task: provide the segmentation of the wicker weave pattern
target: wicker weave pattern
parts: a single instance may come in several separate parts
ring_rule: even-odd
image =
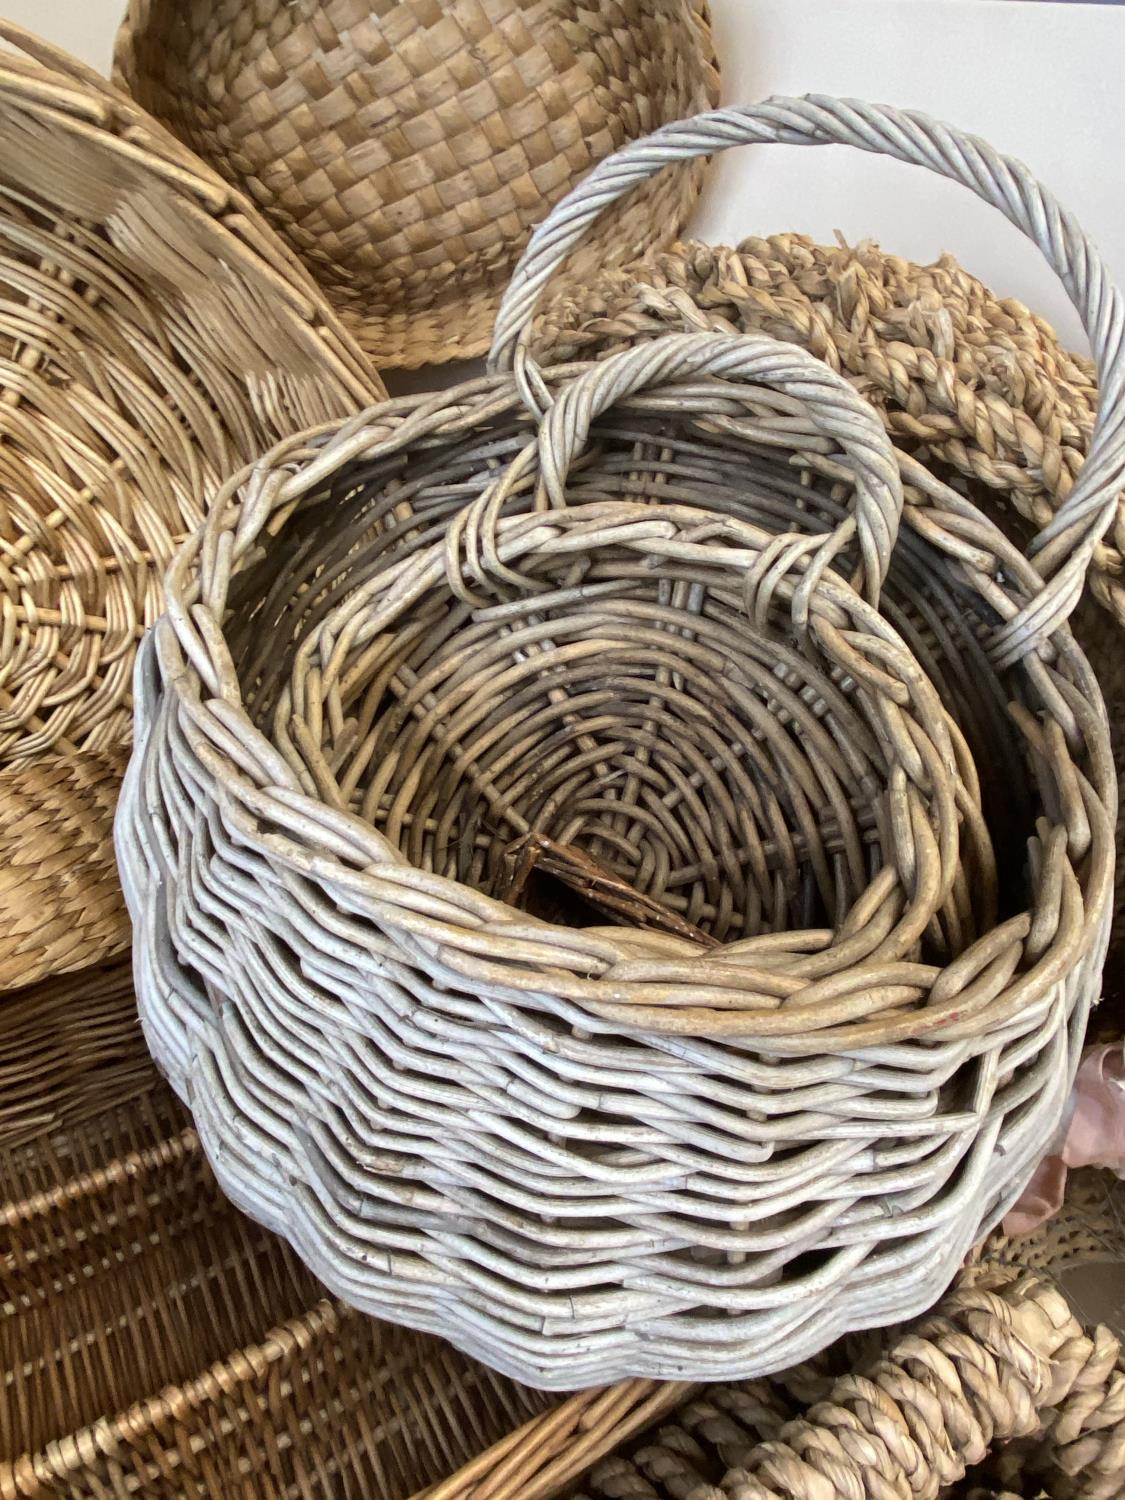
[[[136,926],[141,1007],[149,1037],[236,1201],[285,1234],[345,1299],[451,1335],[501,1368],[545,1385],[645,1373],[718,1377],[792,1363],[856,1322],[883,1323],[929,1304],[968,1246],[1008,1203],[1057,1122],[1106,943],[1112,870],[1113,772],[1098,689],[1061,620],[1113,501],[1120,414],[1106,411],[1070,500],[1078,567],[1058,557],[1050,584],[965,499],[909,458],[898,460],[927,503],[909,508],[897,546],[898,479],[882,427],[845,383],[804,354],[748,341],[684,337],[543,377],[520,358],[518,318],[570,239],[568,204],[535,240],[496,338],[517,368],[438,396],[383,404],[316,445],[285,444],[226,490],[168,574],[168,605],[137,672],[139,740],[119,814],[119,849]],[[1046,246],[1079,298],[1111,385],[1119,356],[1116,298],[1079,229]],[[630,914],[629,929],[548,922],[533,915],[536,857],[576,896]],[[829,133],[830,106],[781,101],[741,116],[778,130]],[[870,129],[957,155],[944,127],[865,108]],[[743,842],[744,890],[723,877],[735,828]],[[600,180],[630,181],[648,147]],[[841,135],[856,135],[856,108],[839,106]],[[1039,216],[1060,213],[1038,188]]]
[[[244,200],[133,105],[79,65],[4,22],[0,38],[39,60],[5,54],[0,64],[0,466],[0,535],[5,559],[0,584],[0,761],[57,750],[114,748],[128,737],[130,679],[136,641],[161,608],[160,577],[176,544],[195,526],[221,477],[279,436],[336,415],[381,393],[381,386],[305,274]]]
[[[0,991],[33,984],[38,980],[101,961],[128,948],[131,932],[112,853],[112,822],[127,755],[121,752],[56,756],[0,771]]]
[[[591,282],[571,283],[537,321],[535,349],[543,363],[604,353],[671,330],[764,333],[801,344],[850,379],[881,414],[891,436],[933,465],[940,463],[973,482],[978,503],[1012,503],[1036,526],[1045,524],[1072,486],[1093,429],[1097,392],[1090,363],[1062,349],[1052,331],[1020,305],[999,298],[947,256],[932,266],[918,266],[873,247],[820,247],[798,235],[748,241],[737,249],[691,244],[627,273],[609,272]],[[68,838],[78,824],[87,843],[84,883],[108,893],[117,882],[111,825],[89,818],[87,777],[52,773],[44,802],[43,772],[33,767],[2,772],[9,806],[36,806],[45,831]],[[79,962],[95,963],[128,936],[101,919],[91,928],[84,896],[68,885],[30,880],[25,876],[7,887],[0,932],[30,931],[43,923],[62,934]],[[1113,576],[1120,566],[1117,545],[1100,545],[1089,577],[1093,594],[1111,607],[1114,618],[1086,608],[1074,626],[1099,678],[1114,725],[1125,710],[1125,662],[1116,620],[1125,618]],[[1125,966],[1125,867],[1120,867],[1106,984],[1116,1003]],[[1125,736],[1114,736],[1120,786]],[[22,975],[27,957],[21,952],[14,966]]]
[[[8,1498],[81,1495],[126,1500],[138,1493],[181,1500],[246,1493],[255,1498],[402,1500],[440,1474],[424,1500],[552,1500],[604,1454],[614,1453],[583,1486],[614,1497],[715,1496],[699,1480],[757,1460],[755,1443],[785,1437],[778,1473],[799,1476],[801,1500],[830,1481],[832,1499],[903,1482],[903,1464],[916,1482],[970,1460],[986,1424],[996,1444],[993,1458],[971,1476],[1071,1500],[1098,1500],[1119,1493],[1122,1373],[1106,1330],[1059,1341],[1058,1305],[1016,1267],[990,1277],[998,1299],[962,1295],[905,1340],[866,1336],[777,1381],[707,1389],[636,1381],[552,1403],[487,1374],[432,1342],[379,1326],[325,1297],[284,1244],[241,1217],[217,1191],[194,1134],[142,1051],[126,965],[61,990],[59,982],[27,993],[22,1025],[8,1029],[5,1079],[19,1078],[29,1101],[41,1085],[39,1121],[0,1119],[0,1253],[8,1304],[0,1319],[0,1360],[8,1373],[0,1417],[0,1493]],[[69,1043],[81,1033],[132,1037],[137,1069],[130,1076]],[[1095,1174],[1077,1173],[1064,1215],[1103,1199]],[[1008,1440],[1030,1390],[1041,1425],[1024,1443]],[[669,1418],[675,1416],[637,1448],[634,1434]],[[1057,1377],[1044,1387],[1039,1374],[1053,1357]],[[1060,1244],[1069,1259],[1075,1237],[1064,1230]],[[57,1035],[68,1014],[75,1024],[70,1038]]]
[[[663,123],[717,103],[717,79],[705,0],[602,0],[592,7],[573,0],[395,0],[271,0],[250,10],[238,0],[132,0],[117,46],[116,71],[137,99],[230,180],[245,189],[306,261],[377,366],[414,365],[484,352],[500,293],[533,225],[597,161]],[[657,240],[673,238],[700,189],[701,163],[666,174],[600,227],[578,270],[628,260]]]

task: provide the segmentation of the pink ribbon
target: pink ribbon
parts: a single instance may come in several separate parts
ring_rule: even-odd
[[[1063,1203],[1068,1168],[1091,1165],[1109,1168],[1125,1178],[1125,1046],[1119,1042],[1086,1050],[1077,1073],[1071,1100],[1072,1107],[1061,1148],[1043,1158],[1020,1198],[1003,1220],[1003,1231],[1010,1235],[1026,1233],[1054,1215]]]

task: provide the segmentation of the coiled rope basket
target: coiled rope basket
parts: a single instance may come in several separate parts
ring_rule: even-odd
[[[332,1290],[362,1309],[430,1330],[531,1384],[566,1388],[632,1375],[712,1379],[763,1373],[803,1359],[846,1329],[900,1320],[933,1303],[970,1247],[1014,1199],[1057,1126],[1104,954],[1112,889],[1115,792],[1105,713],[1094,677],[1065,625],[1122,483],[1122,301],[1081,230],[1019,165],[919,115],[812,97],[702,115],[610,158],[537,231],[499,313],[491,374],[448,392],[376,405],[329,436],[286,442],[230,484],[168,570],[166,612],[138,655],[136,743],[116,824],[146,1038],[194,1118],[225,1191],[285,1236]],[[596,364],[537,370],[522,341],[540,290],[601,208],[671,160],[749,142],[849,143],[929,166],[974,188],[1037,239],[1083,314],[1101,369],[1102,406],[1086,465],[1029,562],[965,497],[890,446],[881,421],[853,388],[802,350],[770,339],[671,334]]]

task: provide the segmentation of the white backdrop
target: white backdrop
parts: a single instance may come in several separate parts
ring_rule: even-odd
[[[927,110],[1022,158],[1084,222],[1121,280],[1125,276],[1125,7],[1030,0],[711,0],[728,102],[746,102],[773,93],[834,92]],[[869,237],[910,258],[928,260],[947,248],[1000,293],[1018,297],[1053,320],[1076,346],[1082,338],[1061,290],[1017,232],[966,193],[924,172],[844,150],[769,147],[729,152],[716,163],[692,230],[713,242],[794,228],[828,241],[838,229],[851,241]],[[4,13],[106,71],[123,0],[0,0]]]

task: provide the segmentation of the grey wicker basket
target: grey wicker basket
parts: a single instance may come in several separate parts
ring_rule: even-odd
[[[531,1384],[566,1387],[636,1374],[705,1379],[764,1373],[805,1357],[846,1329],[898,1321],[931,1304],[975,1240],[1003,1214],[1057,1126],[1104,954],[1112,884],[1115,787],[1103,702],[1065,623],[1122,480],[1122,301],[1084,234],[1020,166],[922,116],[812,98],[702,115],[609,159],[539,229],[499,314],[492,374],[447,392],[377,405],[332,432],[283,444],[230,484],[168,573],[168,609],[138,659],[136,745],[117,825],[149,1045],[192,1110],[219,1180],[239,1205],[286,1235],[322,1280],[355,1306],[444,1335]],[[765,140],[850,143],[936,168],[972,187],[1035,237],[1068,285],[1100,360],[1104,400],[1086,468],[1029,562],[960,492],[888,444],[881,422],[849,385],[799,349],[760,338],[669,336],[592,365],[538,371],[521,341],[541,286],[599,209],[670,159]]]

